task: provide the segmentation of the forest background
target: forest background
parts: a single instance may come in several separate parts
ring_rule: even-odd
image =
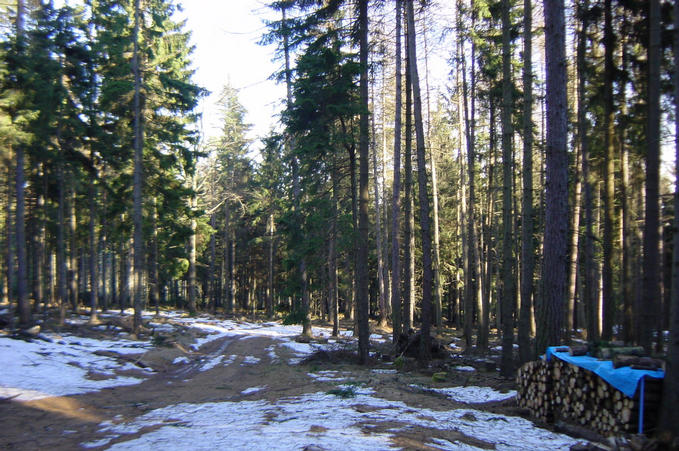
[[[286,87],[279,127],[264,139],[256,159],[238,90],[226,84],[220,95],[221,135],[203,140],[197,106],[206,91],[192,82],[191,41],[171,0],[87,0],[75,6],[22,0],[4,5],[2,47],[0,51],[0,136],[5,190],[1,193],[3,233],[2,302],[15,308],[19,327],[30,327],[38,315],[88,306],[94,323],[100,309],[135,307],[135,327],[139,327],[144,305],[228,314],[238,311],[280,315],[310,332],[310,317],[324,317],[338,328],[340,315],[356,322],[361,359],[368,356],[369,319],[393,326],[394,339],[419,327],[422,335],[421,361],[429,360],[430,328],[453,326],[463,330],[468,352],[486,353],[491,330],[503,337],[502,375],[511,378],[517,365],[578,334],[593,342],[619,340],[669,355],[666,405],[677,405],[679,354],[679,249],[675,244],[678,178],[660,170],[661,141],[676,139],[679,42],[677,5],[667,1],[613,0],[544,1],[455,0],[453,17],[437,17],[437,3],[283,0],[269,4],[280,18],[269,22],[261,43],[276,46],[281,71],[273,75]],[[429,85],[429,48],[448,47],[449,78],[444,86]]]

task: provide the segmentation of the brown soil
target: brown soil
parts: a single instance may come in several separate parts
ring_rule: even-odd
[[[315,381],[305,373],[332,370],[349,374],[352,380],[363,382],[376,390],[375,396],[405,403],[415,409],[447,410],[462,406],[435,392],[414,388],[410,384],[418,384],[430,387],[446,387],[464,385],[490,386],[499,390],[514,389],[514,382],[501,379],[491,363],[478,362],[474,357],[457,355],[447,359],[434,361],[430,368],[420,369],[414,360],[408,358],[391,365],[383,361],[392,359],[390,343],[376,345],[374,350],[384,359],[376,358],[367,366],[358,365],[351,350],[352,340],[346,340],[347,351],[317,353],[296,366],[288,364],[283,346],[275,348],[279,358],[273,362],[266,348],[280,342],[265,338],[224,338],[207,343],[197,351],[191,351],[190,345],[200,334],[194,329],[185,328],[161,340],[163,345],[155,347],[141,356],[116,356],[156,371],[139,384],[117,387],[80,395],[47,398],[29,402],[20,402],[10,399],[0,400],[0,449],[40,450],[49,449],[78,449],[81,443],[104,439],[108,433],[100,431],[100,422],[107,421],[117,423],[130,421],[151,410],[182,402],[195,403],[264,399],[271,402],[312,392],[324,392],[336,388],[336,383]],[[394,436],[393,444],[402,449],[433,449],[427,445],[432,437],[464,442],[487,450],[493,445],[454,431],[408,428]],[[476,405],[472,408],[513,415],[525,415],[512,400]],[[114,329],[103,331],[84,325],[70,328],[69,333],[85,336],[112,338]],[[211,370],[199,371],[206,359],[217,355],[236,356],[232,364],[217,366]],[[389,430],[394,425],[365,423],[362,427],[365,433]],[[438,338],[449,344],[456,332],[449,329]],[[455,365],[469,365],[478,368],[475,372],[454,371]],[[265,390],[246,395],[240,393],[248,387],[266,386]],[[115,439],[104,447],[117,442],[129,440],[149,430]],[[390,369],[400,366],[398,373],[375,373],[373,369]],[[256,364],[242,364],[246,355],[261,359]],[[181,356],[188,358],[190,363],[173,364],[174,359]],[[433,382],[433,373],[443,373],[442,381]],[[106,377],[98,374],[90,374],[91,378]],[[372,407],[358,405],[356,409]]]

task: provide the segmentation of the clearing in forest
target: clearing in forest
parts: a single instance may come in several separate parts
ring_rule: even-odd
[[[205,315],[193,318],[177,312],[164,312],[157,316],[145,313],[148,333],[135,340],[125,331],[131,315],[103,314],[101,325],[89,326],[86,317],[71,317],[64,328],[27,341],[0,336],[0,415],[3,419],[0,448],[21,449],[283,449],[567,449],[578,440],[539,427],[518,415],[512,382],[502,381],[487,360],[455,355],[456,339],[451,335],[445,341],[451,356],[422,371],[406,358],[391,363],[380,357],[391,349],[387,334],[374,333],[371,337],[374,360],[367,367],[354,362],[356,344],[351,331],[344,330],[339,337],[331,337],[331,328],[313,327],[314,338],[307,343],[295,341],[301,330],[299,326],[284,326],[277,322],[259,322],[241,318],[221,319]]]

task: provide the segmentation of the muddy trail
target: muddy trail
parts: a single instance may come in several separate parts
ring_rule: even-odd
[[[465,357],[452,351],[423,370],[411,358],[392,359],[388,333],[373,333],[370,364],[363,366],[355,362],[355,341],[349,332],[338,338],[330,337],[330,329],[314,326],[314,338],[301,340],[293,331],[278,323],[204,317],[187,322],[181,317],[154,318],[148,327],[148,345],[137,353],[122,354],[92,347],[93,355],[117,359],[123,366],[113,375],[90,368],[85,376],[93,381],[116,377],[137,377],[141,382],[81,393],[26,400],[10,396],[0,399],[0,449],[263,449],[534,449],[538,448],[567,449],[578,440],[542,428],[521,417],[526,413],[517,408],[512,392],[515,383],[499,378],[493,358]],[[105,325],[74,324],[51,337],[52,341],[66,335],[92,340],[118,339],[125,334],[119,317],[112,316]],[[454,348],[455,334],[438,337]],[[24,371],[43,371],[40,360]]]

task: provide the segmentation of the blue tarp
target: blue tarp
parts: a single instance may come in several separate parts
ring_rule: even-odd
[[[664,370],[659,370],[652,371],[648,370],[633,369],[629,367],[622,367],[614,369],[612,360],[602,360],[589,356],[572,356],[567,352],[557,352],[558,347],[547,347],[546,360],[551,360],[552,356],[590,371],[594,372],[611,385],[619,390],[629,397],[634,397],[641,380],[645,377],[660,379],[664,379]]]

